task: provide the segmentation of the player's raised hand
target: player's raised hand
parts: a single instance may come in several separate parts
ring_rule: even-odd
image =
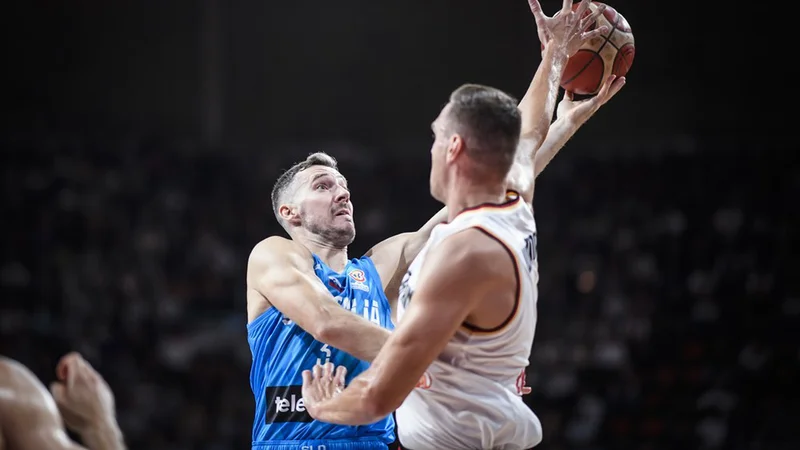
[[[114,421],[115,411],[115,403],[113,393],[106,382],[80,354],[73,352],[62,357],[56,368],[56,374],[59,381],[52,383],[50,389],[63,418],[67,426],[74,431],[82,433],[107,421]]]
[[[565,52],[567,56],[572,56],[581,46],[585,42],[609,31],[607,26],[602,26],[592,30],[588,30],[605,9],[605,5],[596,5],[594,9],[590,8],[592,0],[582,0],[577,8],[573,10],[573,0],[564,0],[560,11],[551,17],[544,15],[538,0],[528,0],[532,12],[536,22],[539,39],[543,46],[550,45],[556,45]]]
[[[553,18],[546,16],[543,12],[540,4],[538,0],[528,0],[529,6],[533,14],[537,28],[537,34],[542,45],[547,44],[552,39],[549,28],[551,22]]]
[[[626,82],[626,77],[617,77],[613,74],[608,77],[599,91],[596,95],[591,98],[575,101],[571,92],[565,91],[564,96],[557,106],[556,114],[559,119],[566,118],[578,124],[584,123],[602,106],[606,103],[622,89]]]
[[[345,366],[339,366],[334,369],[334,365],[330,362],[323,365],[317,364],[311,371],[307,370],[302,372],[303,385],[302,388],[302,395],[306,409],[313,416],[315,407],[320,403],[332,398],[342,392],[344,388],[347,371]]]

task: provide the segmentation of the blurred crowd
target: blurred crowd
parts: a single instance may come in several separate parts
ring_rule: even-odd
[[[540,268],[539,323],[528,375],[533,392],[527,400],[540,417],[545,431],[544,450],[790,449],[800,447],[794,427],[800,423],[800,398],[795,381],[800,379],[800,296],[789,270],[797,259],[799,174],[776,153],[754,152],[743,145],[717,150],[714,144],[700,145],[694,152],[625,159],[559,158],[542,174],[536,198]],[[39,137],[9,140],[4,143],[0,329],[0,353],[18,359],[49,383],[57,357],[72,349],[80,351],[106,377],[117,396],[119,420],[131,449],[164,450],[249,448],[253,406],[248,377],[250,356],[245,334],[245,266],[251,246],[269,235],[283,233],[273,218],[268,194],[279,172],[310,152],[328,149],[339,161],[352,189],[358,235],[350,256],[358,256],[382,238],[420,226],[439,208],[428,195],[428,152],[404,159],[363,157],[364,150],[343,145],[286,148],[278,146],[257,152],[198,150],[191,143],[166,139],[89,140]]]

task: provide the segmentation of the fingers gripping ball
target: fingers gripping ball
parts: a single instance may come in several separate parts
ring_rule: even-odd
[[[606,9],[590,27],[589,31],[605,25],[609,31],[599,36],[586,41],[576,53],[570,57],[563,74],[561,82],[561,87],[568,91],[582,95],[594,95],[599,91],[604,81],[612,74],[621,77],[626,75],[632,64],[635,53],[634,37],[628,22],[623,16],[610,6],[606,5]],[[585,15],[589,15],[603,3],[593,1]],[[578,9],[579,3],[575,2],[572,6],[573,10]]]

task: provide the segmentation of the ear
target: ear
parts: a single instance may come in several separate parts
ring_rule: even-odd
[[[465,147],[465,142],[462,136],[458,134],[453,134],[450,138],[448,144],[446,155],[446,162],[451,163],[458,159],[464,151]]]
[[[285,222],[294,226],[300,226],[300,217],[299,213],[297,209],[294,205],[285,204],[280,206],[279,213],[281,217]]]

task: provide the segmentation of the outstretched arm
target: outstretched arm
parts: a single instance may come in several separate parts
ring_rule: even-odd
[[[509,177],[509,188],[516,190],[530,203],[533,196],[534,179],[542,169],[535,170],[534,159],[538,149],[545,143],[550,129],[561,77],[570,52],[575,53],[579,44],[608,30],[602,27],[588,32],[586,30],[602,12],[604,7],[600,7],[591,15],[579,20],[580,16],[589,8],[590,0],[583,0],[577,11],[572,12],[572,0],[564,0],[560,16],[548,17],[544,15],[537,0],[528,0],[535,19],[540,39],[544,45],[541,62],[526,93],[520,102],[519,107],[522,117],[522,125],[518,157]],[[447,220],[447,211],[443,208],[417,231],[396,235],[381,242],[368,251],[366,255],[371,257],[381,278],[384,289],[394,312],[399,283],[411,263],[425,244],[434,226]],[[550,142],[546,149],[551,159],[564,143],[557,145],[561,140],[565,142],[578,129],[557,127],[558,138]]]
[[[248,314],[251,322],[272,305],[319,341],[344,351],[363,361],[372,361],[389,336],[388,331],[341,307],[314,273],[312,255],[308,250],[296,242],[276,236],[264,240],[253,249],[248,262],[247,279]]]
[[[567,60],[566,53],[555,44],[547,43],[545,46],[540,63],[528,89],[520,102],[519,107],[522,117],[522,125],[520,141],[530,148],[529,153],[533,155],[547,136],[553,115],[561,76]]]
[[[545,16],[537,0],[528,0],[535,19],[539,36],[544,48],[540,65],[519,107],[522,115],[522,129],[517,159],[509,177],[509,187],[519,192],[528,203],[532,203],[535,177],[535,156],[549,134],[561,77],[569,56],[576,51],[581,43],[607,31],[603,26],[589,32],[587,29],[603,11],[604,7],[599,7],[590,15],[582,17],[591,4],[591,0],[582,0],[576,11],[572,11],[572,0],[564,0],[561,11],[553,17]]]
[[[602,27],[591,31],[587,31],[604,9],[602,5],[586,17],[582,17],[589,9],[592,0],[582,0],[577,9],[573,11],[573,0],[563,0],[562,8],[557,15],[549,17],[544,14],[538,0],[529,0],[529,5],[535,20],[539,38],[543,47],[542,60],[530,85],[519,106],[522,116],[522,124],[521,141],[527,141],[533,152],[541,146],[545,139],[552,121],[560,80],[569,57],[576,52],[580,44],[608,30]]]
[[[419,283],[402,321],[368,370],[354,379],[347,388],[337,394],[332,386],[330,364],[325,374],[304,372],[303,396],[307,410],[312,417],[325,422],[352,425],[372,423],[396,409],[416,385],[432,361],[439,355],[478,302],[492,289],[506,289],[513,284],[514,275],[508,253],[495,241],[478,229],[468,229],[448,238],[433,250],[423,266]],[[508,260],[508,264],[497,264],[504,258]]]

